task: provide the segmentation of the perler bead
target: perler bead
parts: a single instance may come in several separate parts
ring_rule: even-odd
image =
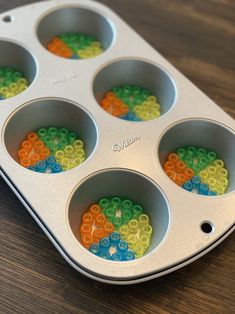
[[[87,212],[83,213],[80,229],[80,236],[82,245],[92,253],[103,258],[116,261],[129,261],[142,256],[150,246],[153,229],[150,223],[149,216],[145,214],[142,207],[128,199],[122,199],[118,197],[114,197],[110,198],[101,198],[98,203],[90,206]]]
[[[18,153],[19,163],[30,170],[42,173],[59,173],[63,171],[69,170],[79,165],[84,161],[86,156],[83,142],[79,139],[75,133],[71,132],[66,128],[48,127],[50,128],[41,128],[34,132],[29,133],[21,144]]]
[[[106,93],[100,103],[101,107],[107,112],[116,117],[120,118],[124,120],[133,121],[146,121],[155,119],[159,117],[161,113],[161,108],[156,97],[149,90],[133,85],[124,85],[122,86],[114,87],[112,90]]]
[[[224,161],[218,158],[216,153],[212,151],[209,151],[202,147],[187,146],[179,148],[174,152],[169,154],[166,161],[163,166],[165,172],[171,180],[188,191],[197,193],[201,195],[207,195],[211,196],[224,194],[227,189],[229,184],[228,175],[228,171],[224,165]]]
[[[92,58],[97,56],[101,54],[104,50],[101,43],[95,37],[82,33],[71,32],[67,33],[64,33],[54,38],[48,43],[47,48],[50,52],[58,56],[71,59],[83,59]]]
[[[16,70],[11,67],[1,67],[0,65],[0,100],[2,100],[13,97],[19,94],[25,90],[26,90],[29,85],[29,83],[26,78],[24,78],[22,73]]]

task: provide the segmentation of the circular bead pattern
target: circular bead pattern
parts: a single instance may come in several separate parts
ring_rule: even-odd
[[[64,33],[52,39],[47,46],[47,49],[52,53],[58,56],[71,59],[83,59],[92,58],[97,56],[101,54],[105,50],[103,50],[101,42],[97,41],[95,37],[82,33],[70,32],[68,33]]]
[[[227,189],[229,184],[228,177],[228,170],[225,168],[223,160],[219,159],[216,153],[212,151],[209,151],[201,147],[188,146],[179,148],[174,152],[169,154],[166,162],[164,163],[163,168],[166,174],[177,184],[182,187],[186,190],[191,192],[195,192],[202,195],[207,195],[211,196],[224,194]]]
[[[116,261],[127,261],[142,257],[150,245],[152,234],[152,227],[148,215],[144,214],[143,209],[140,205],[134,203],[128,199],[122,199],[118,197],[111,198],[103,198],[96,204],[91,205],[88,210],[88,211],[83,214],[80,229],[81,244],[92,253],[103,258]]]
[[[24,78],[22,73],[18,71],[17,71],[11,67],[1,67],[0,65],[0,100],[2,100],[13,97],[19,94],[25,90],[26,90],[29,85],[29,84],[26,78]]]
[[[132,121],[146,121],[155,119],[159,117],[161,113],[161,108],[156,97],[148,90],[135,85],[125,85],[121,86],[115,87],[112,90],[106,93],[100,103],[101,107],[107,112],[114,116],[125,120]]]
[[[51,127],[47,128],[40,128],[35,132],[29,133],[21,144],[18,153],[19,163],[23,166],[33,171],[44,173],[57,173],[69,170],[81,164],[85,159],[85,152],[83,143],[74,132],[70,132],[67,128],[62,128]]]

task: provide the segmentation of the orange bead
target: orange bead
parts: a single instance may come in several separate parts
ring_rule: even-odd
[[[187,179],[191,179],[194,175],[194,171],[190,168],[185,168],[184,173],[187,178]]]
[[[30,160],[32,164],[35,163],[40,160],[40,155],[37,153],[33,153],[32,155],[31,153]]]
[[[105,98],[109,100],[114,100],[116,97],[114,93],[110,92],[109,92],[105,94]]]
[[[95,229],[92,236],[93,236],[94,243],[95,242],[99,242],[105,235],[104,230],[99,228],[97,229]]]
[[[178,174],[177,174],[174,180],[176,184],[181,186],[182,185],[187,181],[187,177],[182,173]]]
[[[85,223],[93,224],[93,218],[92,214],[87,212],[88,213],[84,213],[82,217],[82,221]]]
[[[166,170],[174,170],[175,166],[175,165],[172,161],[168,161],[164,163],[166,164],[163,165],[163,168],[166,172]]]
[[[35,151],[36,152],[40,152],[42,148],[43,149],[45,147],[44,143],[40,140],[39,140],[35,142],[33,147]]]
[[[22,148],[27,150],[28,152],[32,147],[32,142],[28,140],[26,140],[22,142],[21,146]]]
[[[95,218],[101,211],[101,209],[99,205],[95,204],[91,206],[90,206],[89,210],[93,217]]]
[[[100,213],[95,217],[95,224],[97,227],[101,227],[104,226],[105,222],[106,222],[106,218],[104,214]]]
[[[91,234],[92,232],[92,224],[84,223],[83,223],[80,228],[81,235],[82,234]]]
[[[114,230],[114,225],[112,223],[108,222],[107,221],[104,225],[103,229],[105,234],[105,236],[107,236],[113,232]]]
[[[18,155],[20,159],[28,156],[29,154],[28,150],[27,150],[24,148],[23,148],[18,151]]]
[[[31,162],[30,164],[30,159],[28,158],[22,158],[24,159],[20,159],[20,163],[23,167],[27,167],[26,168],[30,166]]]
[[[93,242],[93,237],[89,234],[86,234],[82,235],[81,241],[84,247],[88,249]]]
[[[40,157],[41,159],[45,159],[47,157],[51,155],[49,154],[51,154],[49,149],[45,147],[41,149],[40,152]]]
[[[175,170],[180,173],[183,172],[184,172],[185,168],[186,168],[186,164],[182,161],[178,161],[175,165]]]
[[[35,143],[39,138],[37,134],[35,133],[29,133],[27,137],[27,139],[33,143]]]
[[[172,170],[169,169],[165,170],[165,172],[170,179],[174,180],[175,176],[175,172]]]
[[[169,153],[168,160],[174,162],[175,163],[179,161],[179,156],[177,154],[173,153],[171,153],[170,155]]]

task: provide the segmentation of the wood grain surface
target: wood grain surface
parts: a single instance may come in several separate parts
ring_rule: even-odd
[[[158,279],[138,285],[121,287],[102,284],[88,279],[71,268],[63,259],[4,182],[0,178],[0,314],[6,314],[19,313],[23,314],[32,313],[181,313],[189,314],[208,313],[231,314],[235,312],[235,252],[234,248],[235,234],[233,234],[220,245],[201,259],[178,271]],[[141,35],[230,115],[235,118],[235,0],[229,0],[117,0],[102,0],[101,2],[111,7]],[[38,1],[16,0],[0,0],[0,12],[25,4]]]

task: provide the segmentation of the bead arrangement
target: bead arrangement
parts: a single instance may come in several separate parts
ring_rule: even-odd
[[[99,55],[104,51],[101,43],[95,37],[82,33],[71,32],[67,33],[64,33],[52,39],[47,46],[47,49],[52,53],[58,56],[71,59],[84,59],[91,58],[95,57]]]
[[[122,199],[118,197],[111,198],[103,198],[96,204],[91,205],[88,210],[88,211],[83,214],[80,229],[81,244],[92,253],[102,258],[117,261],[127,261],[142,257],[150,245],[152,234],[152,227],[151,227],[148,215],[144,214],[143,209],[141,206],[127,199]]]
[[[165,172],[177,185],[182,186],[186,190],[191,192],[195,192],[202,195],[207,195],[211,196],[216,195],[221,195],[225,193],[227,189],[229,184],[228,177],[228,171],[225,167],[223,160],[219,159],[218,158],[216,153],[212,151],[209,151],[201,147],[197,148],[193,146],[188,146],[179,148],[174,152],[169,154],[166,162],[164,163],[163,168]]]
[[[11,67],[4,67],[0,66],[0,100],[2,100],[13,97],[19,94],[25,90],[26,90],[29,85],[29,84],[26,78],[24,78],[22,73],[18,71],[17,71]]]
[[[112,90],[106,93],[100,103],[101,107],[107,112],[114,116],[125,120],[132,121],[146,121],[155,119],[159,117],[161,113],[161,108],[156,97],[148,90],[138,86],[134,85],[124,85],[122,86],[114,87]]]
[[[19,163],[24,167],[36,172],[47,173],[57,173],[69,170],[81,164],[85,159],[84,143],[77,137],[76,133],[70,131],[66,128],[48,127],[50,128],[41,128],[34,132],[29,133],[21,144],[18,153]]]

